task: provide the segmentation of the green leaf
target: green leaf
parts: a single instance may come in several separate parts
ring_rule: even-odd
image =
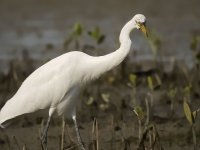
[[[129,77],[129,79],[132,85],[133,83],[134,87],[136,85],[137,75],[133,74],[130,74]]]
[[[194,118],[189,105],[186,101],[184,101],[183,106],[185,115],[187,119],[191,125],[194,124]]]
[[[95,27],[93,30],[88,32],[88,35],[92,37],[92,38],[96,40],[97,44],[101,44],[105,39],[105,35],[102,34],[99,27]]]
[[[198,112],[197,111],[193,111],[192,115],[194,119],[195,122],[197,115]]]
[[[105,110],[109,108],[109,105],[107,104],[101,104],[99,105],[100,109]]]
[[[100,30],[99,27],[95,27],[97,28],[94,28],[94,30],[90,32],[91,36],[96,39],[98,39],[100,34]]]
[[[188,84],[190,85],[184,87],[183,91],[185,95],[189,95],[191,93],[192,85]]]
[[[149,76],[147,77],[148,87],[152,90],[154,90],[153,80],[151,76]]]
[[[97,44],[100,44],[104,41],[105,37],[104,35],[100,35],[98,39],[97,40]]]
[[[156,75],[154,75],[158,85],[161,85],[162,83],[160,76],[156,73],[154,74]]]
[[[83,31],[83,28],[81,24],[79,23],[75,23],[73,27],[73,34],[76,36],[81,36]]]
[[[93,104],[94,100],[94,98],[93,97],[89,97],[88,102],[87,100],[86,104],[89,105]]]
[[[193,50],[196,50],[198,42],[197,37],[198,36],[193,36],[192,40],[190,44],[190,48]]]
[[[107,103],[109,103],[110,99],[109,101],[110,95],[111,94],[102,93],[101,96],[103,100]]]
[[[200,111],[200,108],[196,109],[198,110],[193,111],[193,116],[195,122],[197,116]]]
[[[171,98],[174,98],[176,96],[177,92],[177,88],[173,88],[171,87],[168,92],[168,96]]]
[[[144,112],[142,108],[143,107],[137,106],[134,108],[134,113],[137,115],[140,120],[143,120],[145,115],[144,116]]]
[[[65,40],[63,45],[65,50],[66,49],[67,49],[70,44],[76,40],[77,40],[78,37],[82,35],[83,29],[83,28],[80,23],[75,23],[73,26],[73,30],[70,34]]]

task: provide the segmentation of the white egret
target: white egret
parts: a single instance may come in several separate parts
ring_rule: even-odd
[[[121,63],[129,53],[131,45],[131,41],[129,35],[133,29],[140,29],[147,37],[147,31],[145,25],[146,20],[145,16],[141,14],[137,14],[129,21],[125,25],[122,29],[119,37],[120,45],[119,49],[109,54],[102,56],[95,57],[91,56],[79,51],[75,51],[69,52],[53,59],[48,62],[36,70],[30,75],[24,81],[21,86],[13,97],[7,101],[3,107],[0,112],[0,126],[5,127],[8,121],[16,117],[27,113],[31,113],[41,109],[49,109],[49,115],[48,120],[43,132],[42,140],[44,145],[47,145],[47,134],[49,126],[50,121],[53,114],[62,115],[69,118],[72,118],[75,125],[76,132],[80,148],[83,150],[85,149],[81,140],[76,119],[76,105],[79,100],[76,97],[79,92],[81,87],[86,83],[92,80],[98,78],[102,74],[110,70]]]

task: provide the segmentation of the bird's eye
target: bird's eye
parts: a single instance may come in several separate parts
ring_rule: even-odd
[[[139,27],[142,26],[146,26],[146,22],[136,22],[136,23]]]

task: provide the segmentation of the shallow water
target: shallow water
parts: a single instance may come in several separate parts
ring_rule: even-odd
[[[80,22],[87,28],[91,28],[98,25],[106,35],[106,41],[101,46],[109,52],[117,48],[116,44],[120,30],[127,20],[137,13],[144,13],[147,17],[149,28],[155,31],[161,39],[163,52],[167,59],[174,55],[178,60],[183,59],[190,67],[193,62],[189,46],[192,31],[199,31],[200,18],[200,13],[199,6],[200,2],[196,0],[186,1],[188,0],[176,0],[172,2],[162,1],[155,0],[157,1],[121,0],[117,1],[113,0],[108,1],[102,0],[91,1],[93,0],[81,1],[76,0],[70,1],[66,1],[62,0],[58,2],[51,0],[47,1],[31,0],[14,1],[10,0],[1,0],[0,5],[0,61],[10,60],[21,56],[22,50],[27,49],[34,59],[41,59],[46,45],[50,43],[53,44],[56,54],[62,47],[63,41],[68,36],[74,22]],[[151,53],[149,45],[141,34],[138,33],[132,37],[134,43],[132,47],[136,50],[140,50],[139,55],[137,59],[151,59]],[[82,42],[88,43],[93,41],[87,39]],[[53,57],[51,54],[49,57]]]

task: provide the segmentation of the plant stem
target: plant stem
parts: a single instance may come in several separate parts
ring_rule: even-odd
[[[191,126],[192,130],[193,140],[194,150],[196,150],[196,144],[197,146],[196,139],[196,134],[194,124]]]

